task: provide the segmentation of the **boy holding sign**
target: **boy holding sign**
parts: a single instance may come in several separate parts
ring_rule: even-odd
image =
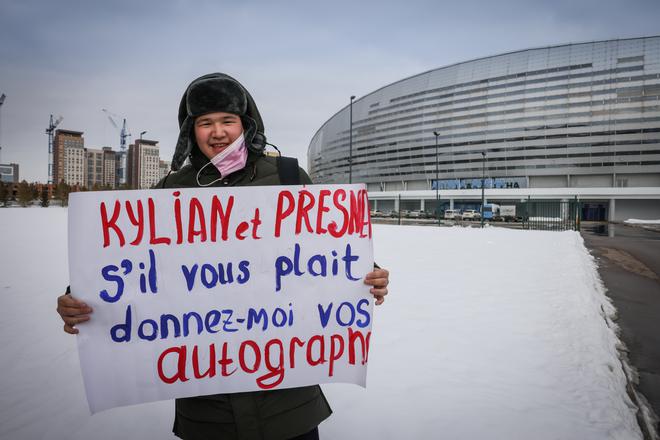
[[[169,174],[156,186],[160,188],[251,186],[312,183],[303,169],[290,167],[290,162],[266,156],[263,152],[266,142],[263,123],[255,103],[251,96],[239,82],[225,74],[216,73],[200,77],[190,84],[183,95],[179,109],[180,132],[171,166],[174,173]],[[184,439],[220,438],[225,439],[318,439],[317,425],[332,413],[319,385],[252,392],[213,395],[176,399],[176,413],[173,433]],[[63,295],[58,298],[58,312],[63,319],[65,333],[77,334],[76,324],[90,320],[91,308],[71,295]],[[372,286],[371,292],[379,306],[386,296],[389,273],[383,269],[376,269],[365,276],[364,283]]]

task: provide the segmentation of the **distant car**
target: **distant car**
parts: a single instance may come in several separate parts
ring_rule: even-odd
[[[409,218],[417,218],[424,219],[428,218],[428,214],[425,211],[421,210],[412,210],[414,211],[410,211],[408,215]]]
[[[399,212],[395,210],[393,210],[386,213],[386,217],[387,216],[391,218],[398,218],[399,216]]]
[[[456,219],[460,219],[461,217],[460,211],[458,210],[456,210],[448,209],[444,211],[444,216],[443,214],[444,219],[452,219],[450,220]]]
[[[474,210],[465,210],[462,215],[461,218],[464,220],[474,220],[481,219],[481,215],[478,211]]]
[[[376,210],[371,210],[370,212],[370,216],[373,217],[384,217],[385,215],[382,211]]]

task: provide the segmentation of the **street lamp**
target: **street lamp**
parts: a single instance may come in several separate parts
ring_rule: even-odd
[[[481,188],[482,192],[481,197],[481,228],[485,227],[484,226],[484,203],[485,199],[484,195],[485,177],[485,165],[486,153],[487,152],[483,151],[481,152],[482,156],[482,171]]]
[[[352,182],[352,128],[353,124],[352,109],[353,101],[355,98],[354,94],[350,96],[349,115],[350,120],[349,129],[349,184],[353,183]]]
[[[0,110],[2,106],[3,105],[6,98],[6,95],[3,93],[0,97]],[[1,137],[1,118],[0,120],[0,158],[1,156],[2,145],[1,142],[2,138]],[[1,163],[1,159],[0,161]]]
[[[437,131],[433,131],[435,138],[436,165],[435,170],[435,176],[436,198],[436,218],[438,222],[438,226],[440,223],[440,217],[439,194],[439,165],[438,142],[438,138],[439,134]]]
[[[140,132],[140,136],[139,139],[141,145],[142,141],[143,135],[147,133],[146,129],[145,131]]]

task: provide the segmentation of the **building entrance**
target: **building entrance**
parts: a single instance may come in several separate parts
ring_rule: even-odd
[[[582,203],[581,221],[607,221],[607,207],[605,203]]]

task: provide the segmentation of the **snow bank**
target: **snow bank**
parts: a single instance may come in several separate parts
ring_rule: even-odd
[[[391,270],[391,294],[375,314],[367,390],[351,385],[323,385],[335,414],[320,426],[322,439],[399,439],[403,438],[492,439],[641,439],[634,409],[625,392],[625,380],[616,350],[617,339],[605,320],[614,310],[605,297],[592,260],[577,233],[465,228],[374,226],[376,261]],[[56,208],[45,210],[0,209],[0,247],[3,251],[0,278],[2,317],[0,321],[0,368],[3,373],[0,385],[0,439],[172,439],[173,402],[169,401],[115,409],[90,416],[85,401],[74,338],[61,332],[62,324],[54,310],[56,299],[67,283],[66,238],[66,209]]]
[[[660,224],[660,220],[652,220],[634,219],[628,219],[624,221],[624,223],[631,224]]]

